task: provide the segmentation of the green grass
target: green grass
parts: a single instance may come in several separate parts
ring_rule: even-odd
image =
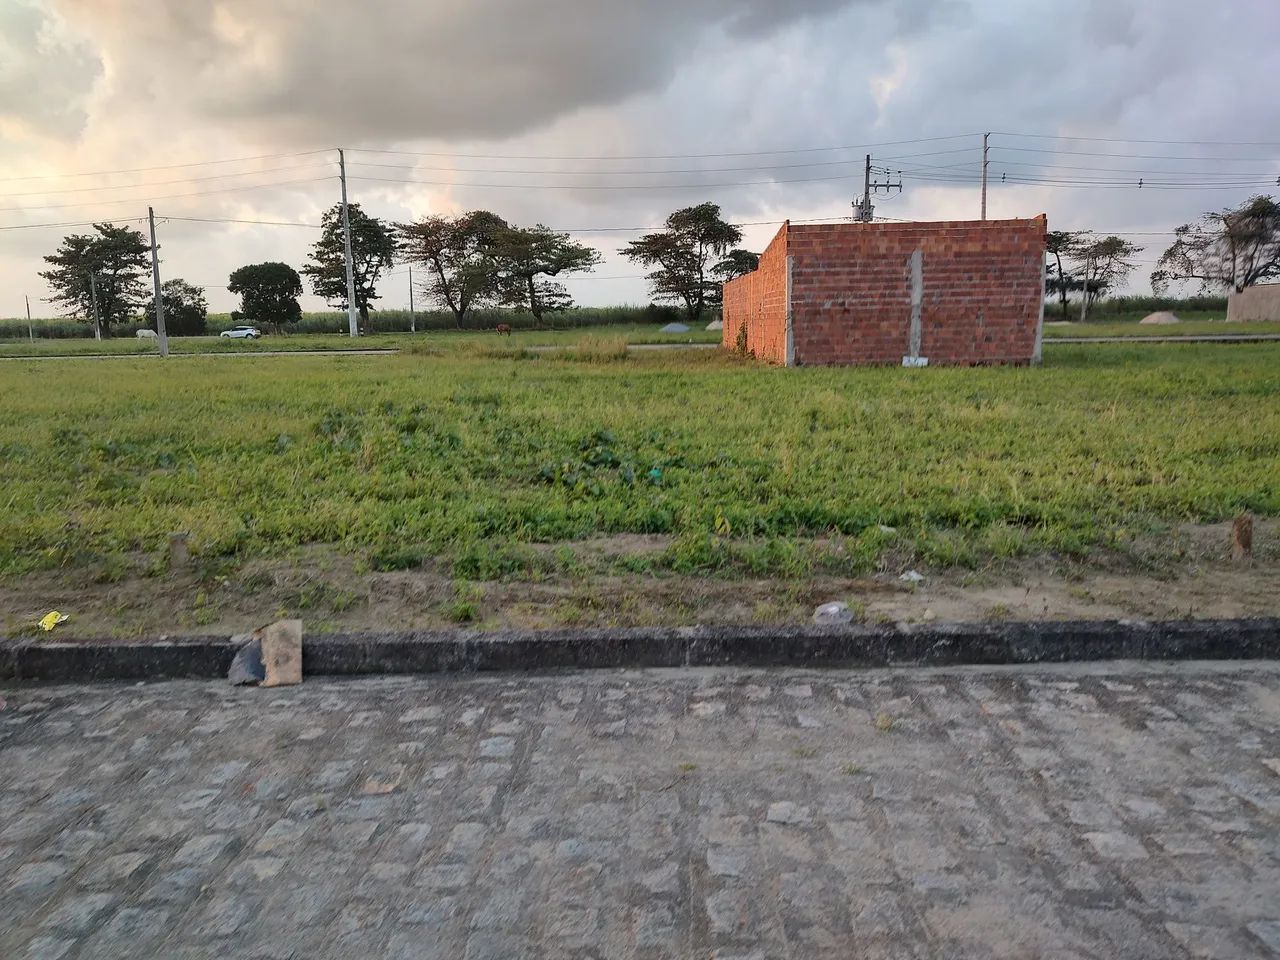
[[[122,557],[156,570],[170,530],[189,530],[196,562],[215,573],[252,556],[283,556],[300,544],[329,544],[383,570],[439,560],[468,581],[541,576],[574,560],[571,552],[537,548],[603,534],[668,534],[667,550],[623,559],[625,570],[801,575],[814,570],[861,572],[887,550],[939,567],[1046,550],[1076,556],[1172,521],[1225,519],[1245,508],[1267,516],[1280,511],[1280,345],[1055,346],[1040,369],[779,369],[737,360],[719,351],[534,355],[485,337],[448,340],[426,355],[273,358],[160,364],[152,360],[0,364],[5,417],[0,418],[0,575],[49,568],[88,569]]]
[[[173,354],[224,353],[251,353],[273,351],[365,349],[445,348],[464,343],[511,346],[567,346],[587,340],[624,338],[628,343],[719,343],[721,332],[696,329],[684,334],[666,334],[654,325],[634,323],[560,330],[516,331],[509,338],[490,331],[436,331],[413,334],[375,334],[354,339],[338,334],[268,334],[257,340],[231,340],[212,336],[170,338],[170,349]],[[121,337],[98,341],[91,339],[59,339],[0,342],[0,357],[111,355],[154,355],[159,351],[155,342]]]
[[[1171,325],[1142,325],[1138,322],[1146,313],[1122,314],[1095,321],[1091,320],[1084,323],[1073,322],[1066,324],[1053,323],[1044,327],[1044,336],[1052,338],[1107,336],[1112,337],[1214,335],[1280,334],[1280,322],[1225,322],[1224,313],[1179,311],[1178,316],[1183,322]],[[1046,321],[1052,320],[1056,317],[1046,313]]]
[[[559,329],[636,324],[656,327],[682,319],[682,312],[673,306],[614,305],[598,307],[575,307],[546,314],[542,324],[536,324],[532,315],[505,309],[482,308],[469,311],[464,324],[467,330],[493,330],[500,322],[519,330],[540,327]],[[370,321],[373,333],[408,333],[413,323],[418,332],[457,332],[457,322],[448,310],[418,310],[414,319],[406,310],[372,310]],[[304,312],[290,328],[294,334],[344,334],[349,326],[345,311]],[[86,322],[65,318],[35,318],[30,324],[37,339],[92,339],[92,329]],[[28,340],[28,321],[24,318],[0,318],[0,340]],[[216,335],[242,321],[233,321],[229,313],[210,313],[207,318],[207,333]],[[132,337],[143,318],[139,317],[116,328],[116,336]]]

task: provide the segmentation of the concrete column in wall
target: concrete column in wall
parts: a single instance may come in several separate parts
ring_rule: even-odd
[[[1045,308],[1046,278],[1048,267],[1047,263],[1042,266],[1041,275],[1041,286],[1038,315],[1032,361],[1034,365],[1042,364],[1042,349]]]
[[[903,366],[927,366],[927,358],[921,357],[922,343],[923,268],[922,249],[915,249],[910,258],[910,280],[911,308],[908,353],[903,359]]]
[[[785,366],[790,367],[795,366],[795,352],[793,322],[792,295],[792,278],[793,256],[789,255],[786,258],[786,268],[785,289],[786,303],[785,326]]]

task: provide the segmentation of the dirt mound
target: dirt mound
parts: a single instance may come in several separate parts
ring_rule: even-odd
[[[1174,313],[1167,311],[1160,311],[1149,314],[1139,321],[1140,325],[1163,325],[1180,323],[1181,321]]]

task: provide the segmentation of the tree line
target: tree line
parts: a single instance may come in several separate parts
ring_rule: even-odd
[[[408,223],[395,223],[367,215],[356,202],[347,207],[351,233],[354,300],[361,332],[368,332],[370,312],[380,295],[378,288],[386,272],[398,263],[420,267],[427,298],[450,312],[461,329],[469,311],[482,307],[503,307],[531,314],[538,325],[551,313],[571,308],[573,300],[559,278],[592,271],[601,259],[600,252],[544,225],[520,227],[487,210],[472,211],[453,216],[433,215]],[[719,304],[721,283],[758,266],[758,255],[733,246],[741,241],[741,232],[723,219],[717,204],[705,203],[672,212],[661,230],[641,236],[618,251],[628,260],[646,267],[654,300],[679,304],[692,323]],[[74,317],[101,324],[102,335],[108,335],[113,324],[131,321],[140,311],[154,329],[155,300],[146,283],[150,249],[139,230],[107,223],[94,224],[95,234],[66,236],[56,252],[43,258],[51,267],[40,274],[54,291],[51,299]],[[282,261],[247,264],[230,273],[227,289],[241,299],[232,319],[284,327],[300,319],[304,276],[314,294],[345,311],[348,306],[342,204],[336,204],[322,216],[320,236],[300,272]],[[207,305],[203,290],[181,279],[170,279],[160,288],[168,332],[179,336],[205,333]]]
[[[539,325],[548,314],[573,306],[561,277],[592,271],[602,258],[598,251],[546,226],[519,227],[486,210],[429,216],[404,224],[371,217],[353,202],[347,206],[351,229],[355,306],[365,333],[383,275],[398,262],[419,267],[424,278],[423,289],[433,303],[451,312],[459,329],[471,309],[499,306],[530,314]],[[723,219],[718,204],[704,203],[672,211],[661,229],[643,235],[619,249],[621,256],[645,269],[653,300],[678,305],[692,324],[720,305],[722,282],[756,269],[759,255],[738,247],[742,231]],[[1280,206],[1269,196],[1255,196],[1238,208],[1209,213],[1179,228],[1150,278],[1157,294],[1174,281],[1198,281],[1203,291],[1239,290],[1280,276]],[[100,324],[103,335],[141,313],[154,329],[155,303],[147,281],[150,249],[139,230],[98,222],[93,234],[66,236],[41,274],[68,315]],[[301,272],[280,261],[245,265],[232,272],[227,288],[242,301],[232,318],[285,327],[301,318],[303,279],[332,306],[348,309],[341,203],[322,216],[321,234]],[[1118,236],[1098,237],[1089,231],[1051,231],[1047,238],[1047,289],[1067,314],[1069,296],[1079,294],[1087,303],[1120,285],[1137,266],[1133,259],[1142,248]],[[161,292],[169,332],[178,336],[204,333],[208,310],[203,290],[178,278],[164,282]]]

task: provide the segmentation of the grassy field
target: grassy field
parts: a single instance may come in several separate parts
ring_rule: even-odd
[[[739,361],[715,350],[623,356],[609,350],[504,356],[492,336],[391,357],[266,357],[235,363],[157,365],[150,360],[0,364],[5,413],[0,428],[4,510],[0,513],[0,578],[44,569],[81,570],[96,579],[163,573],[166,534],[185,529],[204,569],[223,572],[252,557],[281,556],[302,545],[328,544],[373,570],[439,563],[462,578],[533,577],[574,569],[582,560],[568,544],[595,536],[664,535],[664,549],[617,556],[616,569],[632,572],[740,572],[775,575],[867,571],[888,550],[905,561],[943,567],[1043,550],[1076,557],[1168,523],[1224,519],[1245,508],[1267,516],[1280,512],[1280,346],[1057,347],[1041,369],[776,369]]]
[[[630,344],[686,343],[720,343],[720,332],[695,329],[683,334],[663,334],[658,326],[635,323],[585,329],[516,331],[511,337],[500,337],[492,331],[434,331],[415,334],[375,334],[354,340],[339,334],[291,334],[267,335],[256,341],[228,340],[215,337],[172,338],[169,345],[173,354],[227,353],[240,354],[268,352],[364,349],[391,349],[423,352],[446,351],[463,344],[483,344],[510,347],[568,346],[586,339],[623,339]],[[1045,334],[1048,338],[1162,336],[1205,334],[1280,334],[1280,323],[1227,323],[1193,319],[1175,326],[1139,326],[1133,319],[1045,326]],[[100,341],[89,339],[12,340],[0,343],[0,357],[114,355],[154,355],[158,351],[154,342],[121,337]]]
[[[518,347],[568,345],[585,338],[623,338],[629,343],[700,343],[721,341],[719,331],[693,330],[683,334],[664,334],[658,326],[637,323],[615,325],[591,329],[518,331],[507,337],[488,331],[436,331],[413,334],[375,334],[354,339],[338,334],[295,334],[265,335],[257,340],[234,340],[215,337],[170,338],[170,349],[173,354],[221,353],[251,353],[280,351],[370,349],[447,349],[467,343],[496,344]],[[154,355],[159,350],[154,341],[120,337],[99,341],[91,339],[12,340],[0,343],[0,357],[111,355]]]
[[[1178,315],[1183,322],[1170,325],[1142,325],[1137,322],[1141,317],[1134,317],[1062,324],[1057,323],[1047,324],[1044,329],[1044,336],[1051,338],[1107,336],[1115,337],[1156,336],[1169,337],[1199,335],[1209,335],[1280,334],[1280,322],[1225,322],[1220,315],[1215,318],[1198,316],[1192,313]]]
[[[468,312],[464,325],[468,331],[491,331],[499,324],[507,324],[517,330],[529,330],[539,326],[564,330],[635,324],[657,328],[670,322],[683,320],[682,311],[672,306],[646,305],[615,305],[595,307],[577,306],[547,314],[539,325],[532,315],[499,308],[478,308]],[[449,311],[436,309],[418,310],[414,316],[404,309],[372,310],[370,321],[374,333],[408,333],[412,328],[419,332],[457,332],[457,321]],[[0,318],[0,340],[27,340],[30,328],[36,339],[93,339],[91,325],[73,318],[34,318],[29,328],[27,318]],[[290,328],[293,334],[346,334],[349,319],[344,311],[304,312]],[[213,312],[207,315],[207,334],[216,335],[244,320],[233,320],[230,314]],[[115,332],[118,337],[131,338],[143,319],[139,316],[131,322],[116,326]]]

